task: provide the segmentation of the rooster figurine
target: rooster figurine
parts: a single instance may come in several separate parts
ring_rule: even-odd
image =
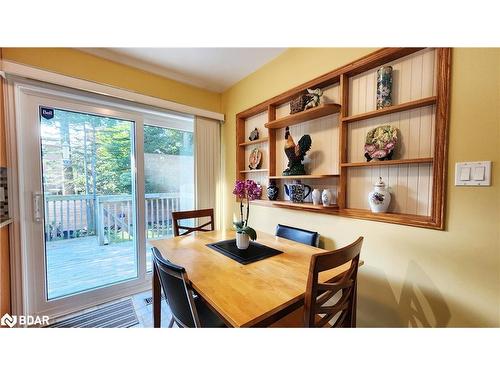
[[[287,176],[300,175],[304,175],[306,174],[304,166],[302,163],[307,152],[310,150],[312,142],[311,137],[307,134],[302,136],[296,145],[289,131],[289,127],[286,127],[285,138],[286,141],[284,149],[286,155],[289,161],[288,164],[287,169],[283,171],[283,175]]]

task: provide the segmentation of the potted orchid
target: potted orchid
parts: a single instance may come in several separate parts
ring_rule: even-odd
[[[252,228],[248,226],[248,224],[250,201],[261,198],[262,189],[261,186],[252,180],[237,180],[232,193],[236,196],[240,203],[240,220],[233,223],[237,233],[236,238],[236,242],[238,249],[247,249],[250,243],[250,239],[255,241],[257,237],[256,231]],[[244,213],[245,203],[246,205],[246,218]]]

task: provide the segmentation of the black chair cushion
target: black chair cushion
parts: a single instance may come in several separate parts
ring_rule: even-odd
[[[276,228],[276,236],[277,236],[298,242],[308,245],[316,247],[320,246],[319,245],[319,233],[299,228],[292,227],[280,224],[278,224]]]
[[[198,315],[202,328],[225,328],[226,324],[219,318],[219,316],[212,311],[201,298],[197,297],[195,300],[196,307]]]

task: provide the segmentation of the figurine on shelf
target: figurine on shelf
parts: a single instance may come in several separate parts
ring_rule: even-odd
[[[319,106],[320,102],[320,98],[323,94],[322,89],[318,88],[313,90],[311,89],[307,89],[308,93],[308,97],[309,99],[306,104],[304,109],[307,110],[305,109],[313,108]]]
[[[296,98],[290,101],[290,114],[293,114],[304,111],[305,109],[317,107],[320,103],[320,98],[323,94],[322,90],[319,88],[316,89],[307,89],[307,93],[303,94]]]
[[[392,160],[393,151],[397,142],[397,128],[389,125],[384,126],[380,126],[374,129],[370,130],[367,134],[364,148],[365,152],[364,156],[369,163],[372,159],[385,160]]]
[[[250,134],[249,139],[250,141],[254,141],[259,139],[259,132],[257,128],[255,128]]]
[[[312,142],[311,137],[307,134],[302,136],[296,145],[291,135],[288,127],[286,127],[285,136],[286,142],[284,148],[285,153],[289,161],[288,162],[287,169],[283,170],[283,175],[287,176],[300,175],[304,175],[306,174],[304,166],[302,163],[307,152],[310,150]]]
[[[260,169],[261,164],[262,160],[262,153],[258,148],[254,148],[251,152],[249,158],[249,169],[252,170],[256,169]]]

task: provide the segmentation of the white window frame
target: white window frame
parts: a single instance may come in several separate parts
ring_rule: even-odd
[[[167,110],[148,107],[134,103],[129,103],[120,99],[103,97],[42,83],[17,78],[4,83],[5,103],[7,125],[6,130],[8,142],[8,164],[13,167],[9,169],[9,190],[12,203],[10,207],[14,222],[10,233],[12,248],[11,258],[12,280],[12,312],[17,315],[28,314],[35,311],[56,317],[84,308],[95,306],[97,298],[102,303],[146,290],[151,288],[151,273],[146,271],[146,240],[144,231],[140,230],[145,224],[144,184],[139,182],[144,181],[144,157],[143,138],[144,124],[173,128],[186,129],[181,126],[183,121],[193,121],[192,116],[186,116]],[[69,302],[54,305],[54,309],[47,309],[42,312],[27,289],[30,285],[28,275],[32,267],[28,261],[25,243],[25,229],[20,220],[21,214],[27,210],[23,205],[32,203],[20,199],[22,183],[19,179],[25,171],[19,169],[23,164],[23,150],[18,150],[19,139],[21,135],[19,129],[21,116],[20,108],[16,107],[20,99],[20,95],[36,95],[55,100],[70,101],[76,104],[69,109],[78,110],[78,105],[83,105],[81,111],[89,113],[89,106],[104,106],[112,110],[101,110],[97,108],[92,112],[98,115],[120,118],[125,114],[135,122],[135,168],[132,172],[136,174],[136,215],[138,262],[138,278],[133,280],[112,286],[104,289],[113,288],[113,295],[108,298],[98,289],[92,291],[86,303],[79,303],[77,309],[71,300],[73,296],[62,298]],[[64,106],[56,105],[56,108],[65,109]],[[138,164],[143,167],[137,168]],[[74,297],[79,298],[77,293]]]

